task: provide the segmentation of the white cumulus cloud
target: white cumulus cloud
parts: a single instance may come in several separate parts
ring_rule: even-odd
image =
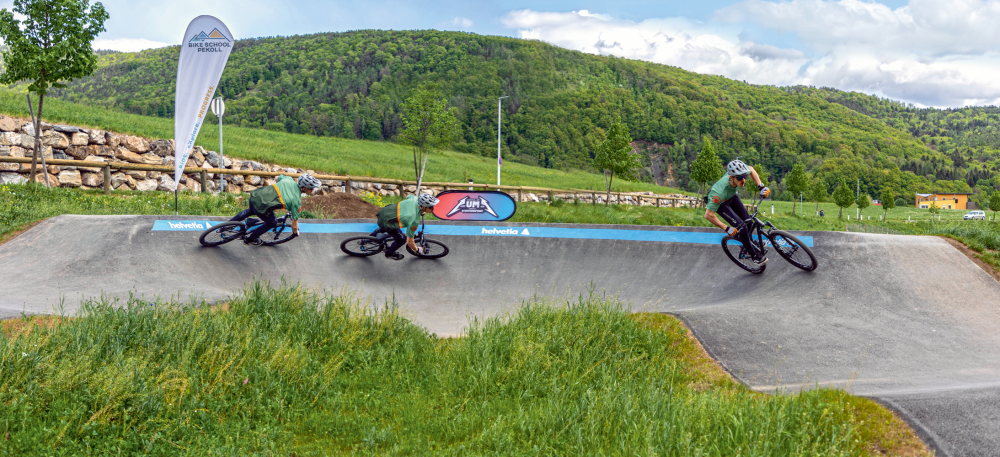
[[[473,26],[473,21],[467,18],[461,17],[455,17],[452,22],[455,26],[456,25],[461,28],[469,28]]]
[[[565,12],[512,11],[502,18],[504,25],[518,30],[519,37],[545,41],[562,47],[599,55],[612,55],[676,66],[699,73],[715,74],[759,84],[825,86],[870,93],[927,106],[953,106],[1000,104],[1000,42],[1000,28],[989,26],[1000,22],[1000,0],[955,0],[947,2],[912,0],[904,7],[893,9],[881,4],[854,0],[796,0],[781,2],[747,0],[716,11],[711,22],[702,23],[680,18],[652,18],[637,22],[620,20],[587,11]],[[776,32],[793,34],[802,45],[802,50],[742,39],[742,31],[747,24]]]

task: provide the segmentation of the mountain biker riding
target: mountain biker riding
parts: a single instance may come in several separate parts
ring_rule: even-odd
[[[745,187],[747,176],[751,177],[759,188],[761,198],[766,198],[770,192],[769,188],[764,187],[760,178],[754,169],[738,159],[727,164],[727,173],[712,186],[707,196],[705,219],[740,241],[744,247],[750,247],[750,237],[744,221],[750,217],[737,193],[738,187]],[[765,264],[768,259],[755,251],[753,261],[758,264]],[[729,223],[729,227],[716,216],[720,215]]]
[[[377,218],[378,229],[370,235],[375,236],[380,233],[386,233],[393,238],[393,242],[385,252],[385,257],[394,260],[400,260],[405,257],[396,251],[405,243],[413,252],[420,252],[414,241],[414,236],[422,214],[432,212],[434,207],[440,201],[432,195],[424,193],[417,197],[412,195],[398,203],[385,206],[378,211]],[[405,241],[401,230],[404,226],[406,230],[406,236]]]
[[[287,209],[292,220],[291,226],[294,234],[299,235],[298,221],[301,204],[301,194],[307,190],[319,189],[322,185],[320,181],[305,172],[297,180],[285,175],[279,176],[273,185],[259,188],[251,191],[248,208],[235,216],[229,221],[242,221],[251,216],[256,216],[264,223],[257,227],[244,238],[244,243],[259,246],[263,243],[258,238],[267,231],[277,226],[277,222],[273,211],[280,209]]]

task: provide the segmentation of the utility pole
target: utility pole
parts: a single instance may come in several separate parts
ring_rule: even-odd
[[[857,181],[856,198],[856,202],[860,195],[860,178],[859,177]],[[856,219],[860,217],[860,208],[859,205],[856,209]]]
[[[500,178],[500,171],[502,163],[501,152],[501,103],[503,98],[508,98],[508,96],[501,96],[498,100],[498,128],[497,145],[498,149],[497,158],[498,159],[497,166],[497,186],[501,185]]]

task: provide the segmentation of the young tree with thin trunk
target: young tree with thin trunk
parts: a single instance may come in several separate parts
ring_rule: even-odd
[[[22,81],[30,82],[28,90],[38,95],[37,113],[34,117],[34,149],[29,182],[35,182],[36,168],[41,146],[41,121],[43,113],[44,98],[49,88],[65,88],[63,82],[91,75],[97,69],[97,58],[90,44],[98,33],[105,31],[104,22],[110,17],[100,2],[90,5],[88,0],[14,0],[12,11],[6,9],[0,10],[0,36],[8,48],[1,54],[5,72],[0,75],[0,84],[12,84]],[[23,21],[15,17],[15,12]]]
[[[1000,208],[1000,191],[993,191],[989,199],[989,208],[993,213],[992,221],[995,222],[996,217],[996,213]]]
[[[863,221],[863,210],[870,206],[871,201],[869,196],[866,194],[860,194],[856,197],[855,202],[858,207],[859,211],[859,218]]]
[[[399,137],[405,142],[413,147],[415,177],[419,191],[429,151],[434,148],[442,148],[451,144],[459,134],[459,123],[455,115],[455,108],[449,109],[437,83],[427,83],[421,85],[412,91],[403,104],[403,117],[404,128]]]
[[[704,195],[704,184],[714,182],[720,178],[722,174],[722,168],[713,146],[709,137],[705,135],[703,147],[696,159],[691,166],[690,180],[700,183],[699,193]]]
[[[816,213],[818,214],[819,210],[818,206],[827,199],[828,195],[825,183],[822,179],[816,179],[810,188],[808,196],[809,200],[816,203]]]
[[[887,212],[895,207],[895,198],[894,193],[891,188],[887,186],[884,188],[880,198],[881,198],[881,203],[884,211],[883,222],[887,222]]]
[[[839,219],[843,219],[843,209],[852,205],[855,203],[854,195],[850,188],[847,186],[846,182],[842,180],[841,183],[833,193],[834,202],[840,209],[838,217]]]
[[[794,165],[792,171],[787,174],[785,180],[786,189],[793,194],[793,209],[792,214],[795,215],[795,199],[799,198],[809,187],[809,180],[804,170],[804,166],[800,163]],[[801,206],[799,211],[802,211]]]
[[[597,145],[595,149],[594,165],[598,169],[605,172],[607,196],[606,205],[610,203],[610,194],[613,178],[617,175],[623,179],[635,179],[635,172],[641,165],[639,154],[633,153],[630,134],[628,128],[618,117],[609,128],[606,139]]]

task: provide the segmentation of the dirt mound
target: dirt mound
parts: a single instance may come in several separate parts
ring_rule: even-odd
[[[359,197],[348,193],[334,193],[326,195],[308,197],[303,199],[302,206],[302,210],[306,210],[311,212],[322,218],[341,219],[370,218],[375,218],[379,207],[365,201]]]

